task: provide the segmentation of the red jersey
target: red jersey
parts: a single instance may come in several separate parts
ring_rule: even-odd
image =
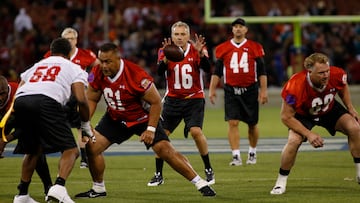
[[[251,40],[245,39],[242,43],[236,44],[232,39],[222,43],[216,47],[215,53],[216,59],[223,61],[224,69],[223,67],[224,82],[225,84],[236,87],[247,87],[258,81],[257,80],[257,76],[256,63],[255,59],[261,57],[265,55],[262,45],[258,43]]]
[[[284,101],[294,107],[295,110],[298,114],[311,116],[313,117],[317,117],[328,112],[332,109],[334,102],[335,97],[338,91],[344,88],[347,83],[347,76],[344,70],[338,67],[330,66],[330,78],[328,83],[324,89],[320,90],[313,87],[310,81],[307,70],[294,74],[284,86],[281,95]]]
[[[107,111],[113,120],[118,120],[124,122],[128,127],[148,121],[148,112],[143,108],[141,99],[145,92],[150,87],[153,82],[153,80],[143,68],[127,60],[121,59],[119,71],[115,77],[111,78],[104,76],[99,65],[95,66],[89,74],[89,85],[96,90],[101,90],[107,106]]]
[[[184,54],[185,58],[179,62],[168,61],[166,74],[166,91],[165,95],[170,97],[182,99],[195,98],[205,98],[204,92],[203,90],[204,86],[203,81],[203,71],[200,67],[200,56],[197,50],[188,42],[187,48]],[[158,52],[158,62],[164,59],[164,53],[161,47]]]
[[[79,48],[76,48],[76,50],[74,54],[70,57],[70,60],[74,63],[80,65],[83,70],[85,70],[89,67],[95,62],[97,58],[95,54],[90,50],[83,49]],[[44,58],[46,58],[50,56],[51,54],[49,50],[44,56]]]
[[[1,105],[0,108],[0,117],[3,117],[6,113],[10,107],[17,89],[18,87],[18,83],[12,82],[8,82],[8,85],[9,89],[7,101],[6,100],[2,107]]]

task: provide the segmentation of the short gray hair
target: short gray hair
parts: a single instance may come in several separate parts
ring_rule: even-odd
[[[185,27],[185,28],[189,35],[190,33],[190,28],[188,24],[184,22],[180,21],[178,21],[172,25],[171,30],[171,34],[175,28],[178,27]]]
[[[65,28],[61,34],[61,37],[65,37],[63,36],[69,33],[73,33],[76,38],[78,37],[78,32],[74,29],[70,27],[66,28]]]

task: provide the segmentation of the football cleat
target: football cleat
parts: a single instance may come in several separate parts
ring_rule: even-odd
[[[25,195],[16,195],[14,198],[13,203],[40,203],[36,201],[32,198],[31,198],[29,194]]]
[[[147,186],[158,186],[165,183],[164,182],[162,175],[159,173],[155,173],[155,174],[152,179],[148,182]]]
[[[56,184],[50,188],[48,193],[46,197],[46,201],[49,202],[52,200],[55,200],[62,203],[75,203],[70,197],[67,192],[66,188],[63,186]]]
[[[233,160],[228,164],[231,166],[238,166],[242,165],[242,161],[240,157],[238,155],[234,155],[236,156],[233,156]]]
[[[81,161],[80,164],[80,168],[88,168],[88,164],[84,161]]]
[[[256,164],[256,154],[252,152],[248,154],[248,158],[246,162],[246,164]]]
[[[212,168],[208,168],[210,169],[205,169],[206,180],[210,185],[215,184],[215,176],[213,171]]]
[[[280,195],[285,193],[286,189],[285,187],[281,186],[275,186],[270,192],[270,194],[275,195]]]
[[[207,185],[203,187],[198,190],[202,193],[203,196],[208,196],[208,197],[212,196],[216,196],[216,192],[208,185]]]
[[[89,191],[81,193],[75,195],[75,198],[91,198],[106,197],[107,193],[105,192],[97,192],[92,189],[89,190]]]

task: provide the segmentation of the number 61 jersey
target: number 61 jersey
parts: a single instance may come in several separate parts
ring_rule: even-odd
[[[107,105],[107,111],[113,120],[121,121],[123,123],[128,127],[148,121],[148,112],[143,107],[143,103],[142,98],[145,93],[151,86],[153,82],[153,78],[141,67],[125,59],[120,59],[120,66],[117,74],[113,78],[103,75],[100,65],[94,66],[89,75],[89,85],[94,89],[102,92],[104,98]]]
[[[327,85],[322,89],[315,88],[311,83],[309,77],[307,70],[294,74],[284,86],[281,95],[284,101],[288,104],[294,107],[296,113],[300,114],[305,116],[318,117],[326,113],[332,109],[337,92],[345,87],[347,83],[347,76],[343,69],[334,66],[330,66],[330,72],[329,81]]]

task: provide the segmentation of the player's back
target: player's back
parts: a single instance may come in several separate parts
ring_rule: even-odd
[[[87,73],[81,70],[79,66],[64,58],[59,56],[52,56],[42,60],[37,63],[25,72],[21,74],[21,80],[25,81],[25,84],[20,87],[19,88],[17,96],[40,94],[48,96],[56,100],[63,105],[67,101],[70,96],[71,92],[71,84],[77,82],[81,82],[87,85]]]

